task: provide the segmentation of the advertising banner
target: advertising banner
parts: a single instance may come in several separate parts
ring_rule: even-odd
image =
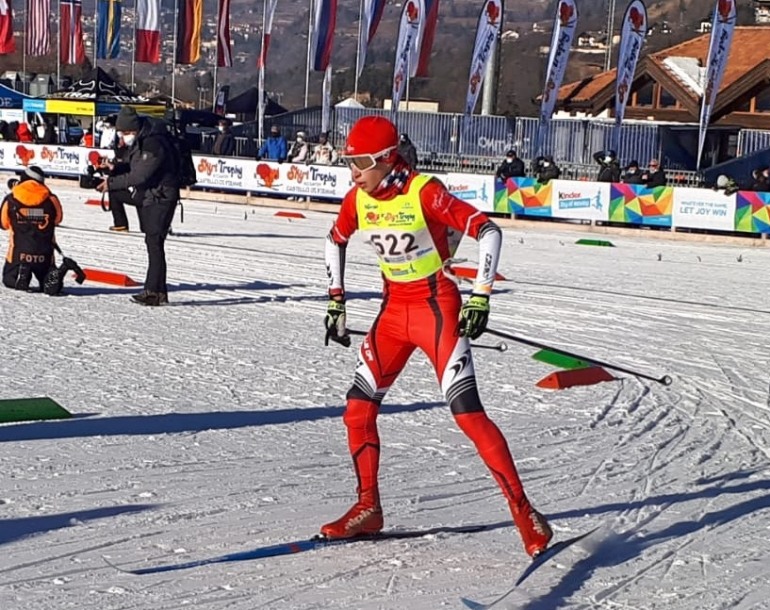
[[[2,168],[11,171],[17,171],[32,165],[38,166],[47,173],[66,175],[78,175],[84,172],[88,162],[89,149],[77,147],[70,147],[51,145],[40,145],[12,142],[2,142],[0,146],[2,153]]]
[[[735,230],[742,232],[765,233],[770,233],[770,193],[764,192],[741,191],[737,193],[735,216]]]
[[[659,226],[670,227],[672,223],[673,201],[673,187],[664,186],[651,189],[641,185],[617,183],[612,183],[610,200],[609,221],[639,225]]]
[[[229,158],[222,158],[211,156],[193,156],[197,177],[197,184],[206,187],[219,187],[228,189],[248,191],[251,182],[253,187],[253,181],[249,178],[255,175],[256,161],[252,160]]]
[[[610,183],[603,183],[582,181],[552,180],[551,216],[559,218],[603,221],[607,221],[609,217]]]
[[[471,63],[466,96],[465,111],[466,116],[472,114],[482,85],[487,64],[493,53],[500,31],[503,19],[503,7],[502,0],[487,0],[482,6],[477,25],[477,31]]]
[[[620,46],[616,79],[615,100],[615,123],[612,140],[614,150],[620,151],[620,132],[639,57],[647,34],[647,14],[645,4],[640,0],[632,0],[627,8],[622,21],[621,30]]]
[[[404,4],[401,14],[394,66],[394,71],[392,87],[392,112],[396,113],[408,80],[415,75],[417,66],[419,47],[422,35],[424,23],[424,0],[408,0]]]
[[[674,189],[673,198],[674,205],[672,222],[675,227],[693,228],[726,231],[734,231],[734,221],[736,209],[736,195],[726,196],[723,192],[702,188],[693,188],[679,187]]]
[[[459,173],[449,173],[438,177],[446,186],[450,193],[456,197],[471,204],[478,209],[485,212],[495,212],[494,199],[494,193],[495,185],[494,176],[489,176]]]
[[[551,216],[551,201],[554,181],[552,180],[544,184],[538,183],[535,178],[527,177],[520,178],[509,178],[504,184],[498,181],[495,184],[495,201],[494,212],[507,213],[517,215],[542,216]]]

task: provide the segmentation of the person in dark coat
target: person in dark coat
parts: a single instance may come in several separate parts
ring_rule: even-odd
[[[512,149],[507,151],[506,157],[497,169],[495,174],[495,178],[505,183],[508,178],[518,177],[522,177],[526,175],[524,163],[521,159],[518,158],[515,150]]]
[[[631,161],[626,168],[625,173],[622,178],[622,182],[628,184],[636,184],[640,185],[644,184],[641,174],[639,170],[639,165],[637,161]]]
[[[664,170],[661,167],[657,159],[652,159],[649,163],[649,169],[642,173],[642,180],[647,188],[652,188],[664,186],[666,185],[666,178]]]
[[[766,192],[770,191],[770,168],[766,167],[760,167],[752,171],[753,181],[751,190],[759,192]]]
[[[413,169],[417,169],[418,160],[416,148],[410,139],[407,133],[401,133],[400,136],[397,151],[404,161]]]
[[[547,155],[545,156],[541,156],[536,158],[533,164],[533,172],[535,175],[538,183],[542,184],[546,183],[550,180],[559,178],[561,174],[561,170],[555,163],[552,156]]]
[[[143,232],[141,217],[141,206],[134,200],[132,191],[127,189],[117,190],[110,189],[109,194],[109,207],[113,220],[113,225],[109,227],[109,231],[120,232],[128,232],[130,227],[125,205],[136,207],[141,231]],[[113,161],[104,164],[102,168],[107,170],[110,175],[115,176],[126,173],[130,170],[129,157],[129,148],[121,137],[116,137]]]
[[[594,160],[601,166],[597,178],[597,182],[620,182],[621,176],[621,169],[615,152],[610,150],[596,152],[593,156]]]
[[[213,155],[222,157],[229,156],[233,156],[235,152],[235,138],[230,129],[230,121],[227,119],[221,119],[218,124],[218,133],[214,142],[212,151]]]
[[[134,200],[140,207],[140,217],[144,232],[148,256],[148,267],[143,292],[131,297],[141,305],[156,306],[168,303],[167,276],[167,267],[164,248],[166,239],[180,195],[179,177],[180,165],[175,146],[164,123],[137,115],[133,108],[124,106],[117,117],[116,127],[128,149],[128,171],[120,172],[120,166],[116,166],[116,174],[105,179],[97,188],[101,192],[127,189],[132,190]]]

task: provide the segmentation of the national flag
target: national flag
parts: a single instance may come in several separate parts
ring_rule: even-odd
[[[13,13],[11,5],[11,0],[0,0],[0,55],[14,53],[16,49],[13,33]]]
[[[231,42],[230,35],[230,0],[218,0],[217,46],[217,67],[232,67],[233,63]]]
[[[486,67],[493,53],[500,34],[503,18],[503,0],[486,0],[482,6],[477,25],[477,33],[471,62],[465,108],[465,115],[472,114],[484,79]]]
[[[136,0],[136,30],[135,53],[135,61],[141,63],[160,63],[160,50],[161,46],[160,27],[160,6],[161,0]]]
[[[706,78],[700,114],[697,169],[700,169],[701,160],[710,119],[728,60],[736,18],[736,9],[735,0],[717,0],[714,11],[706,70]]]
[[[277,0],[266,0],[265,8],[265,12],[263,16],[263,33],[260,54],[258,58],[257,67],[263,69],[265,68],[271,33],[272,29],[273,19],[277,3]]]
[[[313,17],[311,31],[311,54],[310,63],[315,71],[325,72],[330,62],[336,21],[337,7],[337,0],[315,0],[315,13]]]
[[[28,56],[38,56],[47,55],[50,50],[50,8],[51,0],[28,0],[26,24],[26,38],[25,51]]]
[[[536,148],[536,154],[541,155],[547,126],[551,119],[558,95],[558,91],[560,87],[565,73],[578,19],[578,10],[575,0],[559,0],[553,30],[546,75],[541,101]]]
[[[616,78],[615,99],[615,123],[612,141],[613,150],[620,152],[620,132],[625,110],[632,86],[637,65],[644,42],[646,38],[648,22],[646,8],[642,0],[632,0],[627,8],[622,21],[621,30],[620,46]]]
[[[419,57],[414,72],[412,76],[424,77],[428,76],[428,68],[431,55],[437,21],[438,20],[439,0],[424,0],[425,7],[424,12],[424,17],[419,45]]]
[[[424,20],[425,6],[423,0],[407,0],[403,6],[399,24],[399,30],[394,67],[391,109],[393,113],[397,112],[398,108],[407,80],[413,76],[416,71],[420,42]]]
[[[362,23],[358,44],[357,73],[357,77],[361,75],[364,66],[368,48],[375,34],[383,14],[386,0],[364,0],[363,4]]]
[[[122,0],[98,0],[97,9],[97,59],[114,59],[118,57],[120,50],[120,36],[122,5]]]
[[[85,52],[82,27],[82,9],[81,0],[60,0],[59,42],[60,56],[61,63],[67,65],[76,65],[85,62]]]
[[[176,64],[195,64],[200,58],[203,5],[203,0],[178,0],[179,6],[177,21]]]

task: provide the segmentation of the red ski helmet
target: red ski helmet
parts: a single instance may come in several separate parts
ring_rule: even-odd
[[[372,115],[363,117],[354,124],[347,138],[344,156],[372,155],[380,156],[398,147],[399,141],[398,131],[393,123],[384,116]]]

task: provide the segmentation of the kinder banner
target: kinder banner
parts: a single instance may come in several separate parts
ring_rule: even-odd
[[[552,180],[551,207],[551,216],[558,218],[600,221],[607,221],[609,217],[610,183],[603,183],[582,181]]]
[[[466,97],[465,114],[470,116],[473,112],[483,81],[487,64],[493,53],[500,31],[503,19],[503,0],[486,0],[482,6],[481,12],[478,20],[476,38],[470,68],[470,72]]]
[[[727,63],[736,19],[736,11],[735,0],[717,0],[713,13],[713,18],[706,71],[706,82],[701,103],[697,165],[697,169],[700,169],[707,130]]]
[[[641,185],[617,183],[611,183],[609,221],[638,225],[661,226],[668,227],[672,226],[673,198],[673,187],[656,187],[651,189]]]
[[[725,196],[723,192],[702,188],[693,188],[679,187],[674,189],[673,196],[673,212],[672,225],[676,227],[682,227],[724,231],[736,231],[734,224],[736,216],[736,195]]]
[[[558,91],[561,85],[566,69],[578,19],[578,12],[575,0],[560,0],[557,6],[557,13],[555,18],[544,86],[542,94],[536,145],[536,154],[540,156],[544,144],[547,126],[550,122],[558,95]]]
[[[495,190],[495,197],[494,212],[528,216],[551,217],[551,202],[553,186],[553,181],[542,184],[532,177],[523,177],[521,178],[509,178],[502,187]]]
[[[617,69],[615,97],[615,124],[613,134],[613,150],[620,151],[620,140],[621,126],[639,58],[647,33],[647,14],[645,4],[640,0],[633,0],[628,6],[622,21],[619,56]]]
[[[487,176],[471,174],[457,173],[447,173],[449,174],[435,176],[444,183],[451,194],[460,199],[469,203],[478,209],[485,212],[495,212],[494,200],[495,190],[495,181],[493,176]]]
[[[736,206],[734,220],[735,231],[759,233],[770,233],[770,193],[764,192],[741,191],[736,194]]]

